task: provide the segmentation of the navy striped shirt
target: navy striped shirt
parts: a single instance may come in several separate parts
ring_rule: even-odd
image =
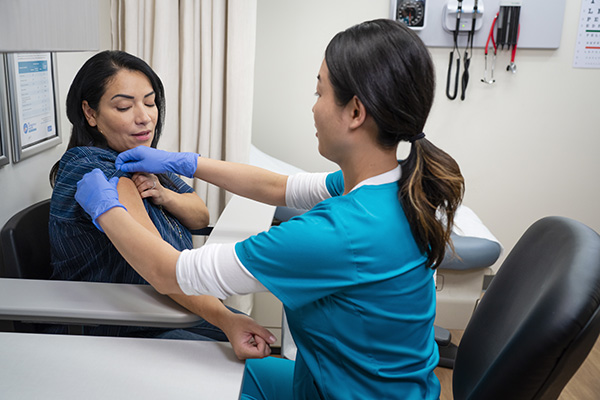
[[[76,184],[85,174],[96,168],[102,170],[107,178],[132,176],[116,169],[114,164],[118,153],[111,149],[103,149],[95,147],[76,147],[66,151],[60,161],[58,173],[51,200],[49,227],[51,250],[52,279],[117,283],[148,284],[125,260],[105,235],[94,226],[90,217],[75,200]],[[179,250],[193,248],[192,237],[188,229],[166,210],[155,204],[149,199],[142,200],[150,218],[158,230],[163,239]],[[163,186],[178,193],[190,193],[194,190],[173,173],[166,173],[167,180],[161,179]],[[140,329],[129,327],[98,327],[92,329],[94,334],[106,334],[122,336]]]

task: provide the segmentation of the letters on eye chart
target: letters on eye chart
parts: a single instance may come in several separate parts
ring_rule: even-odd
[[[577,68],[600,68],[600,0],[583,0],[580,17],[573,66]]]

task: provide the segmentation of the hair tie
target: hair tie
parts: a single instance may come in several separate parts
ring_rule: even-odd
[[[425,138],[425,133],[423,132],[420,133],[415,135],[408,139],[410,140],[407,140],[411,143],[415,143],[414,142],[423,138]]]

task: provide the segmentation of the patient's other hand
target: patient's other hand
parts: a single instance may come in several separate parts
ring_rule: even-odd
[[[163,205],[165,201],[166,189],[161,185],[157,176],[153,174],[143,173],[136,173],[132,175],[132,180],[135,184],[140,194],[141,198],[151,198],[154,204]]]

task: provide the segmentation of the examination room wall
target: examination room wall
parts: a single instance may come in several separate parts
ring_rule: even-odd
[[[0,226],[4,225],[7,220],[18,211],[32,204],[50,197],[52,192],[48,177],[50,169],[60,158],[66,149],[70,137],[71,125],[66,116],[65,103],[67,94],[73,78],[81,66],[95,52],[62,52],[57,54],[60,126],[62,137],[62,143],[55,147],[24,159],[17,163],[11,163],[0,167]],[[99,38],[101,50],[110,49],[110,1],[99,1]],[[0,118],[5,119],[7,115],[1,114]],[[83,32],[75,34],[86,34]]]
[[[598,110],[600,89],[600,69],[574,69],[572,65],[581,2],[576,0],[567,0],[560,46],[557,50],[517,50],[516,62],[519,71],[514,75],[504,71],[511,58],[506,50],[498,56],[495,72],[496,85],[486,85],[480,82],[484,69],[483,48],[476,49],[471,63],[469,87],[465,101],[449,101],[445,95],[449,48],[430,48],[438,74],[436,98],[425,132],[432,142],[450,153],[459,163],[466,180],[465,204],[473,209],[504,245],[507,253],[526,229],[536,220],[548,215],[561,215],[579,220],[600,232],[600,212],[598,208],[600,163],[597,154],[600,149],[600,127]],[[302,2],[287,0],[258,0],[258,19],[253,137],[253,143],[262,151],[309,171],[329,171],[336,167],[318,154],[311,109],[315,99],[316,76],[327,44],[335,33],[363,20],[389,16],[389,0],[307,0]]]

